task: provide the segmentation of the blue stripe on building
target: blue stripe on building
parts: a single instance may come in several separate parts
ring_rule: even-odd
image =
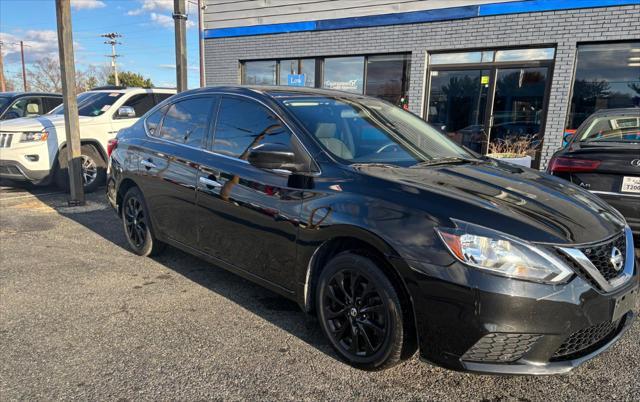
[[[248,36],[295,32],[332,30],[418,23],[450,20],[499,15],[585,8],[630,5],[640,5],[640,0],[526,0],[504,3],[498,3],[420,11],[347,18],[312,21],[214,29],[204,30],[204,39],[231,37]]]

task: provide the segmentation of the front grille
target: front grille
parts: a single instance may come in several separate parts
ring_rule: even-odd
[[[553,355],[551,361],[565,360],[569,360],[581,357],[599,348],[613,338],[617,333],[621,323],[621,319],[614,322],[605,322],[582,329],[570,335]]]
[[[15,175],[22,175],[21,171],[15,166],[11,165],[2,165],[4,166],[0,166],[0,173],[4,174]]]
[[[624,233],[610,242],[600,245],[580,249],[589,259],[607,281],[614,279],[623,273],[622,269],[619,271],[615,270],[610,260],[613,247],[617,247],[619,249],[623,256],[625,256],[626,246],[626,239]]]
[[[499,333],[490,333],[481,338],[478,342],[463,355],[462,360],[478,362],[507,363],[517,361],[532,348],[541,335],[529,334]]]
[[[10,147],[12,141],[13,135],[12,133],[0,133],[0,148],[6,148]]]

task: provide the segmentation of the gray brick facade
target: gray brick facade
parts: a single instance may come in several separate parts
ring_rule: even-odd
[[[205,40],[205,57],[207,85],[240,84],[240,60],[286,58],[405,52],[411,52],[411,71],[409,91],[410,110],[422,116],[425,94],[427,53],[434,51],[540,45],[557,46],[542,154],[542,167],[546,166],[549,157],[561,144],[569,104],[575,61],[577,43],[640,39],[640,5],[584,9],[484,17],[463,20],[314,32],[306,32],[212,39]]]

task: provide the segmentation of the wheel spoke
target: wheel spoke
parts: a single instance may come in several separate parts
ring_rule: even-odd
[[[379,326],[375,323],[370,320],[366,319],[366,320],[361,321],[361,324],[367,328],[371,329],[373,332],[375,336],[380,338],[384,336],[384,329]]]
[[[335,293],[335,289],[332,287],[334,286],[329,285],[327,289],[327,294],[328,296],[333,302],[341,307],[345,307],[345,302],[342,301],[338,299],[337,295]]]
[[[341,341],[344,336],[346,332],[347,328],[349,328],[349,325],[345,322],[346,323],[342,323],[342,326],[333,330],[333,334],[336,340],[337,341]]]
[[[360,330],[360,332],[365,342],[364,343],[366,349],[368,353],[374,352],[375,348],[372,343],[364,327],[361,323],[357,323]]]
[[[358,354],[360,346],[359,343],[359,339],[358,328],[356,327],[352,327],[352,334],[351,339],[352,341],[350,347],[351,351],[355,354]]]
[[[380,304],[375,304],[377,305],[367,305],[361,308],[360,311],[361,313],[365,313],[369,314],[373,313],[374,314],[383,314],[384,312],[384,306]]]
[[[329,319],[334,319],[344,315],[347,311],[347,309],[345,306],[338,311],[336,312],[331,310],[327,310],[326,318]]]

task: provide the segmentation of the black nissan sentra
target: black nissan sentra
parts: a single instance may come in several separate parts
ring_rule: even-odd
[[[416,116],[377,99],[332,91],[278,87],[220,87],[186,91],[158,105],[111,143],[107,196],[120,215],[128,243],[137,254],[145,256],[160,252],[168,243],[245,277],[299,303],[304,310],[317,315],[321,328],[339,356],[348,363],[362,369],[386,369],[412,356],[418,350],[422,359],[450,369],[504,374],[551,374],[567,372],[613,345],[633,322],[639,283],[631,232],[622,215],[599,198],[564,180],[537,171],[480,157],[461,148]]]

